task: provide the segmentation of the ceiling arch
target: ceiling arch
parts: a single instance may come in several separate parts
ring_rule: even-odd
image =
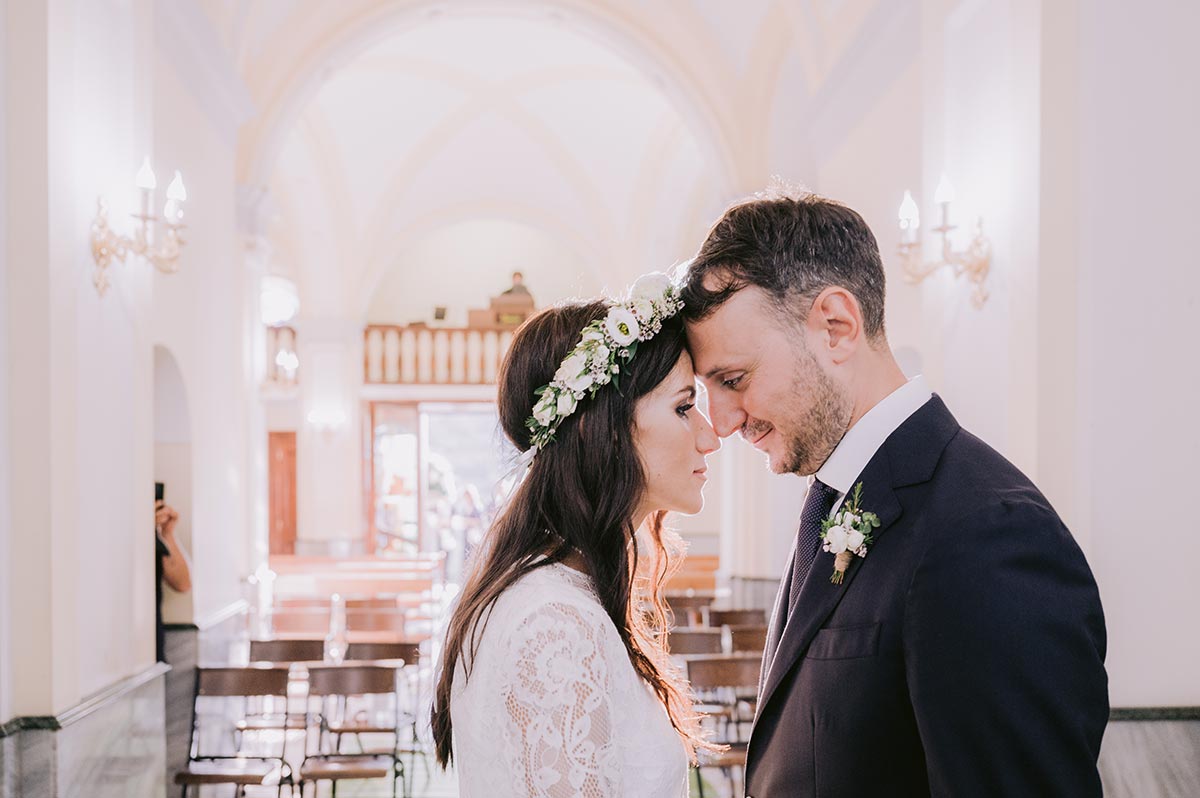
[[[245,127],[239,141],[238,182],[250,185],[267,184],[283,138],[331,72],[390,36],[448,15],[447,3],[431,0],[392,2],[385,0],[348,0],[334,4],[321,4],[320,9],[336,9],[336,16],[316,20],[312,7],[297,7],[258,51],[256,58],[246,60],[246,78],[260,106],[260,114]],[[570,28],[611,48],[658,85],[703,143],[719,184],[728,196],[738,191],[742,183],[732,125],[720,112],[721,104],[711,85],[714,75],[699,77],[669,40],[654,36],[615,0],[600,2],[567,1],[551,6],[536,0],[460,0],[453,5],[454,15],[503,14],[533,15]]]

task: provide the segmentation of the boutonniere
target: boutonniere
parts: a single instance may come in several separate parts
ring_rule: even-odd
[[[835,555],[834,571],[831,577],[832,584],[842,584],[845,572],[855,556],[865,558],[873,538],[872,532],[882,524],[874,513],[862,512],[860,504],[862,485],[861,481],[836,515],[822,522],[821,538],[824,542],[822,547],[824,551]]]

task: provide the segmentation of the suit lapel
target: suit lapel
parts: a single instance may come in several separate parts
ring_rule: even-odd
[[[795,607],[789,616],[768,671],[766,681],[762,690],[758,708],[760,713],[786,674],[807,649],[812,639],[850,587],[862,564],[862,558],[854,557],[841,584],[837,586],[830,581],[835,557],[830,553],[819,552],[802,587]],[[873,546],[878,544],[880,539],[901,515],[901,507],[891,487],[890,471],[886,454],[882,448],[873,458],[855,483],[863,482],[862,508],[879,516],[881,524],[874,532]]]
[[[938,395],[931,399],[898,428],[878,450],[853,484],[863,483],[861,506],[864,511],[875,512],[882,524],[874,531],[872,547],[879,545],[879,541],[902,516],[902,505],[894,490],[930,479],[945,447],[960,428]],[[865,560],[854,557],[841,585],[832,584],[829,579],[833,571],[834,555],[820,551],[801,589],[795,608],[789,615],[760,691],[757,713],[761,714],[786,675],[807,650],[811,642],[851,586]]]

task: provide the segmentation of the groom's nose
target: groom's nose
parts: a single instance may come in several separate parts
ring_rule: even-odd
[[[709,407],[710,419],[717,435],[722,438],[728,437],[739,430],[748,418],[736,400],[736,395],[732,395],[726,391],[717,391],[709,393]]]

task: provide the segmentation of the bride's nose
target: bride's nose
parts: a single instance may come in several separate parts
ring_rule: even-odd
[[[697,413],[698,418],[697,422],[698,428],[696,431],[696,447],[698,451],[705,455],[711,454],[720,448],[721,442],[709,420],[701,413]]]

